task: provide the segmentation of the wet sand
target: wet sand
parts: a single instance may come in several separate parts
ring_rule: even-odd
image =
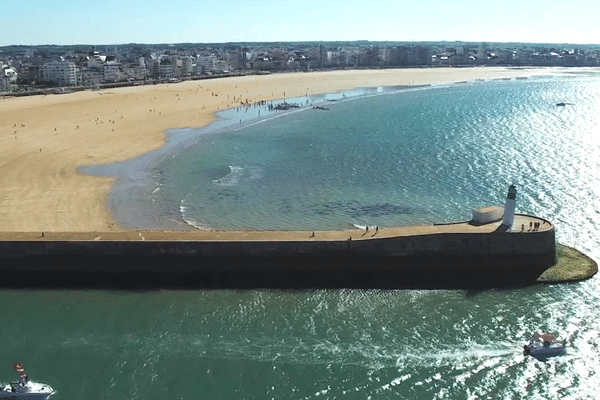
[[[164,146],[167,129],[206,126],[214,120],[216,112],[245,104],[277,99],[299,97],[307,94],[330,93],[364,87],[460,82],[477,79],[501,79],[560,73],[551,69],[515,69],[495,68],[454,68],[341,71],[279,74],[216,79],[151,86],[142,86],[54,95],[0,99],[0,180],[2,189],[0,200],[0,232],[120,232],[125,231],[114,222],[106,205],[114,178],[89,176],[78,173],[77,167],[122,161]]]

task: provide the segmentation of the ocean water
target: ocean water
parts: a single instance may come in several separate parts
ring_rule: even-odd
[[[58,391],[54,399],[444,399],[596,399],[600,385],[600,285],[597,277],[581,283],[474,292],[458,290],[314,290],[302,291],[252,290],[153,291],[149,292],[0,290],[1,339],[4,365],[0,365],[0,383],[16,378],[10,364],[22,360],[32,379],[47,382]],[[470,208],[503,203],[509,183],[518,186],[517,211],[546,217],[556,225],[558,241],[600,260],[600,76],[589,70],[570,76],[443,85],[409,90],[368,90],[332,97],[303,99],[330,108],[322,111],[306,107],[283,116],[261,108],[265,123],[252,119],[228,125],[208,133],[188,130],[173,134],[177,144],[143,168],[144,160],[126,170],[136,188],[136,196],[117,195],[112,204],[136,204],[151,213],[155,221],[170,218],[183,226],[224,229],[342,229],[364,224],[384,226],[470,219]],[[529,334],[547,330],[568,341],[567,355],[543,361],[524,356],[521,349]],[[230,122],[241,113],[258,113],[258,106],[247,110],[230,110]],[[138,213],[132,221],[138,221],[147,214]],[[557,102],[572,103],[558,108]]]
[[[590,190],[587,175],[598,173],[598,166],[591,154],[597,140],[598,77],[586,76],[533,78],[526,80],[479,81],[460,84],[421,87],[416,89],[386,89],[357,91],[331,99],[311,98],[290,100],[307,106],[287,114],[269,112],[267,106],[235,109],[225,114],[221,130],[184,130],[174,133],[176,147],[150,160],[142,157],[127,176],[143,176],[143,185],[136,179],[122,179],[111,199],[111,207],[122,226],[152,228],[159,221],[173,220],[184,226],[202,229],[255,230],[290,230],[346,229],[363,225],[393,226],[469,220],[472,208],[503,203],[509,184],[518,186],[518,211],[550,218],[554,223],[576,225],[587,213],[577,207],[577,202],[562,201]],[[255,117],[260,110],[267,120],[253,121],[243,129],[238,128],[237,121]],[[311,107],[317,101],[329,110],[318,110]],[[557,102],[573,103],[557,108]],[[574,165],[565,157],[579,161]]]

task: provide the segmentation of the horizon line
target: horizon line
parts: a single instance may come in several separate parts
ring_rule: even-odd
[[[11,47],[35,47],[52,46],[56,47],[67,46],[115,46],[138,45],[156,46],[157,45],[173,46],[180,45],[218,45],[265,44],[276,44],[325,43],[401,43],[405,44],[416,43],[424,44],[447,43],[482,44],[502,44],[506,45],[510,44],[531,45],[590,46],[600,46],[600,43],[582,43],[560,42],[548,42],[488,41],[484,40],[476,41],[452,40],[373,40],[361,39],[359,40],[294,40],[280,41],[276,40],[272,41],[239,41],[217,42],[194,42],[190,41],[176,42],[133,42],[111,43],[83,43],[61,44],[54,43],[38,44],[16,44],[0,45],[0,48]]]

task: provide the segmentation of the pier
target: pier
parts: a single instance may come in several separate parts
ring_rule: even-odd
[[[346,287],[373,288],[424,288],[484,286],[493,287],[533,282],[541,273],[556,262],[555,230],[551,222],[532,216],[516,214],[511,230],[498,221],[483,224],[461,223],[361,230],[329,231],[200,231],[188,232],[144,231],[88,232],[0,233],[0,268],[5,278],[1,284],[32,286],[137,287],[224,287],[243,288],[260,287],[283,288]]]

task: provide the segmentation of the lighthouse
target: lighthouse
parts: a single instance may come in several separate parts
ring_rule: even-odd
[[[504,211],[502,224],[508,226],[509,230],[512,227],[514,219],[516,200],[516,195],[517,191],[515,185],[511,185],[509,188],[507,197],[506,202],[504,207]]]

